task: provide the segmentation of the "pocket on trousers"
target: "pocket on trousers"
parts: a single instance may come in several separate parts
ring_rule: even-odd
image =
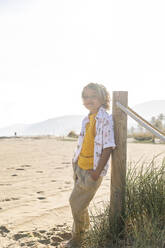
[[[89,173],[89,171],[86,177],[86,180],[85,181],[86,187],[91,188],[91,187],[96,188],[100,186],[98,185],[100,185],[102,181],[102,177],[101,176],[96,180],[93,179]]]
[[[72,161],[73,175],[73,180],[76,181],[76,164]]]
[[[95,183],[96,182],[98,181],[96,180],[94,180],[90,174],[89,172],[88,174],[88,179],[91,181]]]
[[[88,172],[85,178],[85,186],[88,188],[94,187],[97,183],[97,181],[93,180],[90,174]]]

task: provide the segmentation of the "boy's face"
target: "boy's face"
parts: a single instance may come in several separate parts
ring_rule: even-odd
[[[97,112],[99,108],[102,104],[100,100],[97,95],[96,91],[89,88],[85,88],[87,89],[84,89],[83,99],[83,103],[84,105],[90,112],[90,113],[94,114],[92,113],[97,113]]]

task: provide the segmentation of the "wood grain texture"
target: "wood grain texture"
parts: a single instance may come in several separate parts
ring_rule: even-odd
[[[124,212],[124,202],[125,194],[126,174],[127,152],[127,115],[121,110],[117,107],[116,102],[119,102],[126,107],[127,107],[128,103],[128,92],[124,91],[117,91],[113,92],[113,102],[112,111],[114,123],[114,128],[116,147],[112,154],[111,176],[110,200],[110,210],[113,218],[114,217],[119,216],[123,214]]]

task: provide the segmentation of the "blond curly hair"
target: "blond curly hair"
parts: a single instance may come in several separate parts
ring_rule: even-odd
[[[95,91],[99,99],[102,104],[102,108],[103,107],[107,110],[111,109],[110,108],[110,95],[105,86],[101,84],[95,83],[90,83],[88,84],[83,88],[82,93],[82,99],[84,96],[84,90],[87,88],[91,89]]]

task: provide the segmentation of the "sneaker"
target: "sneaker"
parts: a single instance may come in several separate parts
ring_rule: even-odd
[[[59,246],[62,248],[81,248],[81,240],[79,240],[71,238],[69,241],[64,242]]]

